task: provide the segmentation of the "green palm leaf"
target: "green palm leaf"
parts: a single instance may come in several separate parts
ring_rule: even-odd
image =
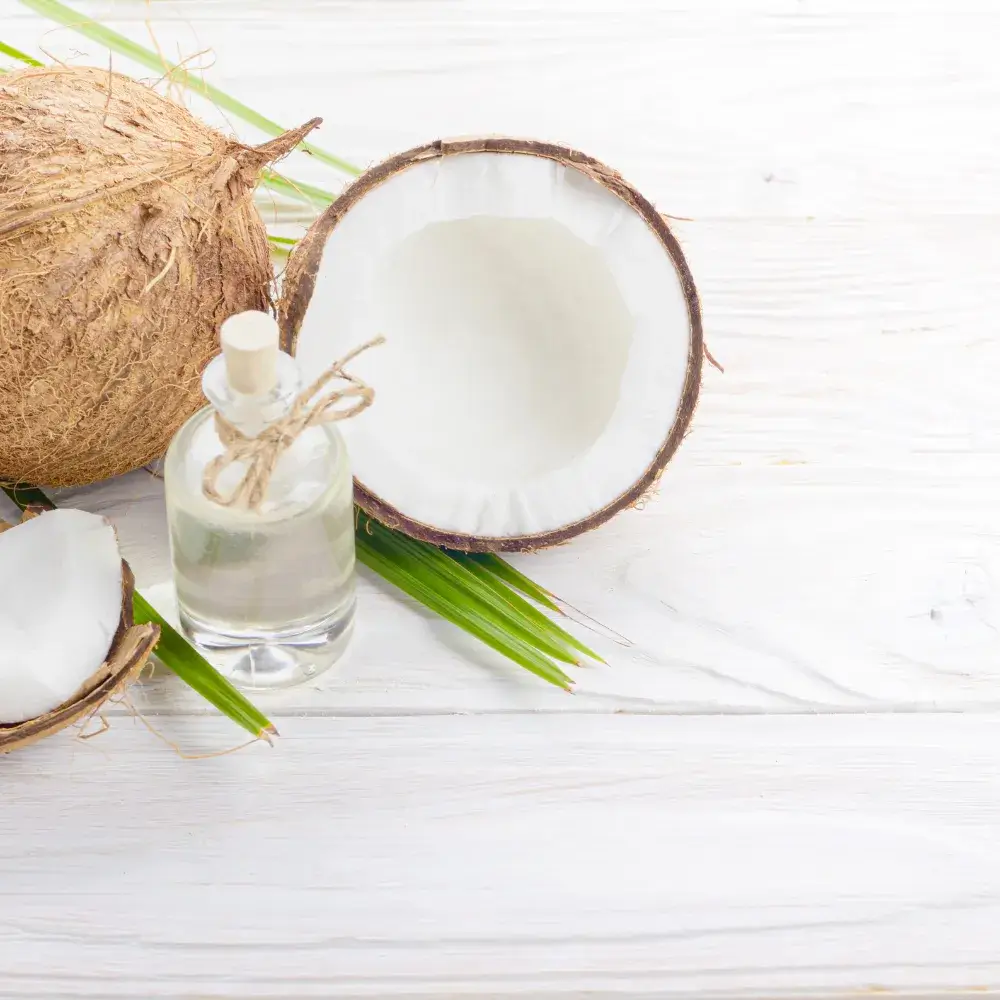
[[[371,522],[372,534],[358,541],[357,554],[360,562],[442,617],[468,632],[508,658],[545,680],[566,690],[570,690],[571,680],[558,665],[519,635],[513,633],[496,617],[484,613],[460,586],[446,583],[411,554],[402,554],[394,543],[401,537]]]
[[[552,611],[561,613],[561,609],[556,602],[553,595],[536,584],[498,556],[490,553],[465,554],[488,572],[537,603]],[[452,552],[448,553],[456,557],[462,554]]]
[[[399,563],[407,565],[437,587],[459,594],[463,611],[489,620],[518,640],[559,661],[576,665],[579,661],[574,650],[579,646],[571,636],[500,583],[482,578],[468,565],[452,559],[440,549],[393,531],[364,515],[360,514],[356,541],[361,546],[371,539],[381,542]]]
[[[447,550],[447,556],[470,570],[480,581],[520,614],[536,623],[537,627],[549,633],[557,629],[559,639],[569,648],[599,662],[606,662],[600,656],[571,634],[555,625],[545,614],[526,600],[506,582],[506,572],[525,581],[530,590],[536,591],[545,599],[539,602],[549,608],[550,603],[544,591],[497,556],[492,556],[493,563],[483,561],[474,554]],[[560,613],[558,607],[552,601],[550,606]],[[497,573],[497,567],[503,568]]]

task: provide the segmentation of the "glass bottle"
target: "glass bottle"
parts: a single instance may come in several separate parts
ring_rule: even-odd
[[[210,404],[196,414],[175,434],[164,463],[164,477],[172,562],[182,629],[236,685],[251,689],[285,687],[314,677],[337,661],[346,647],[353,623],[355,605],[353,484],[345,444],[332,423],[308,427],[280,453],[258,510],[223,505],[208,498],[202,487],[207,464],[226,450],[216,428],[216,412],[248,438],[285,416],[302,388],[294,359],[279,350],[278,326],[268,313],[252,312],[234,315],[221,326],[222,353],[207,366],[201,384]],[[247,471],[246,462],[237,461],[223,467],[215,486],[223,498],[230,496]]]

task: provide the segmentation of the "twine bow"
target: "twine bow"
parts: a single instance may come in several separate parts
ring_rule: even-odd
[[[380,336],[356,348],[336,362],[298,396],[286,415],[253,437],[246,436],[219,413],[215,414],[216,429],[225,451],[206,465],[202,482],[204,496],[225,507],[243,506],[255,512],[260,508],[279,457],[304,431],[311,427],[354,417],[370,405],[374,397],[374,390],[359,379],[343,370],[345,366],[363,352],[384,342],[384,337]],[[219,493],[217,486],[222,470],[237,462],[244,462],[248,468],[228,498]],[[335,379],[348,383],[347,387],[335,389],[316,399],[321,390]],[[349,400],[355,401],[346,408],[340,405]]]

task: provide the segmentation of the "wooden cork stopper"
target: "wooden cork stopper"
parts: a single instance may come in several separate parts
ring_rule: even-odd
[[[247,311],[231,316],[222,323],[220,330],[221,345],[225,361],[228,383],[234,391],[248,395],[263,395],[273,388],[277,381],[276,367],[279,350],[279,330],[276,320],[267,312]]]

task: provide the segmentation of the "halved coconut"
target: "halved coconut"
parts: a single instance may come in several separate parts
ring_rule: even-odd
[[[523,550],[562,542],[603,522],[648,492],[677,448],[691,419],[699,391],[703,347],[698,295],[679,245],[656,209],[616,172],[582,153],[556,145],[505,137],[434,142],[399,155],[364,173],[315,223],[289,259],[279,313],[285,349],[295,353],[307,378],[318,374],[342,353],[378,333],[387,336],[387,346],[357,359],[351,369],[376,389],[376,406],[340,426],[349,444],[359,506],[379,520],[435,544],[475,551]]]
[[[132,606],[135,580],[127,563],[121,559],[113,527],[102,517],[75,510],[59,510],[25,518],[20,525],[0,533],[0,577],[5,581],[0,606],[0,754],[44,737],[88,715],[138,674],[160,636],[157,625],[133,625]]]

